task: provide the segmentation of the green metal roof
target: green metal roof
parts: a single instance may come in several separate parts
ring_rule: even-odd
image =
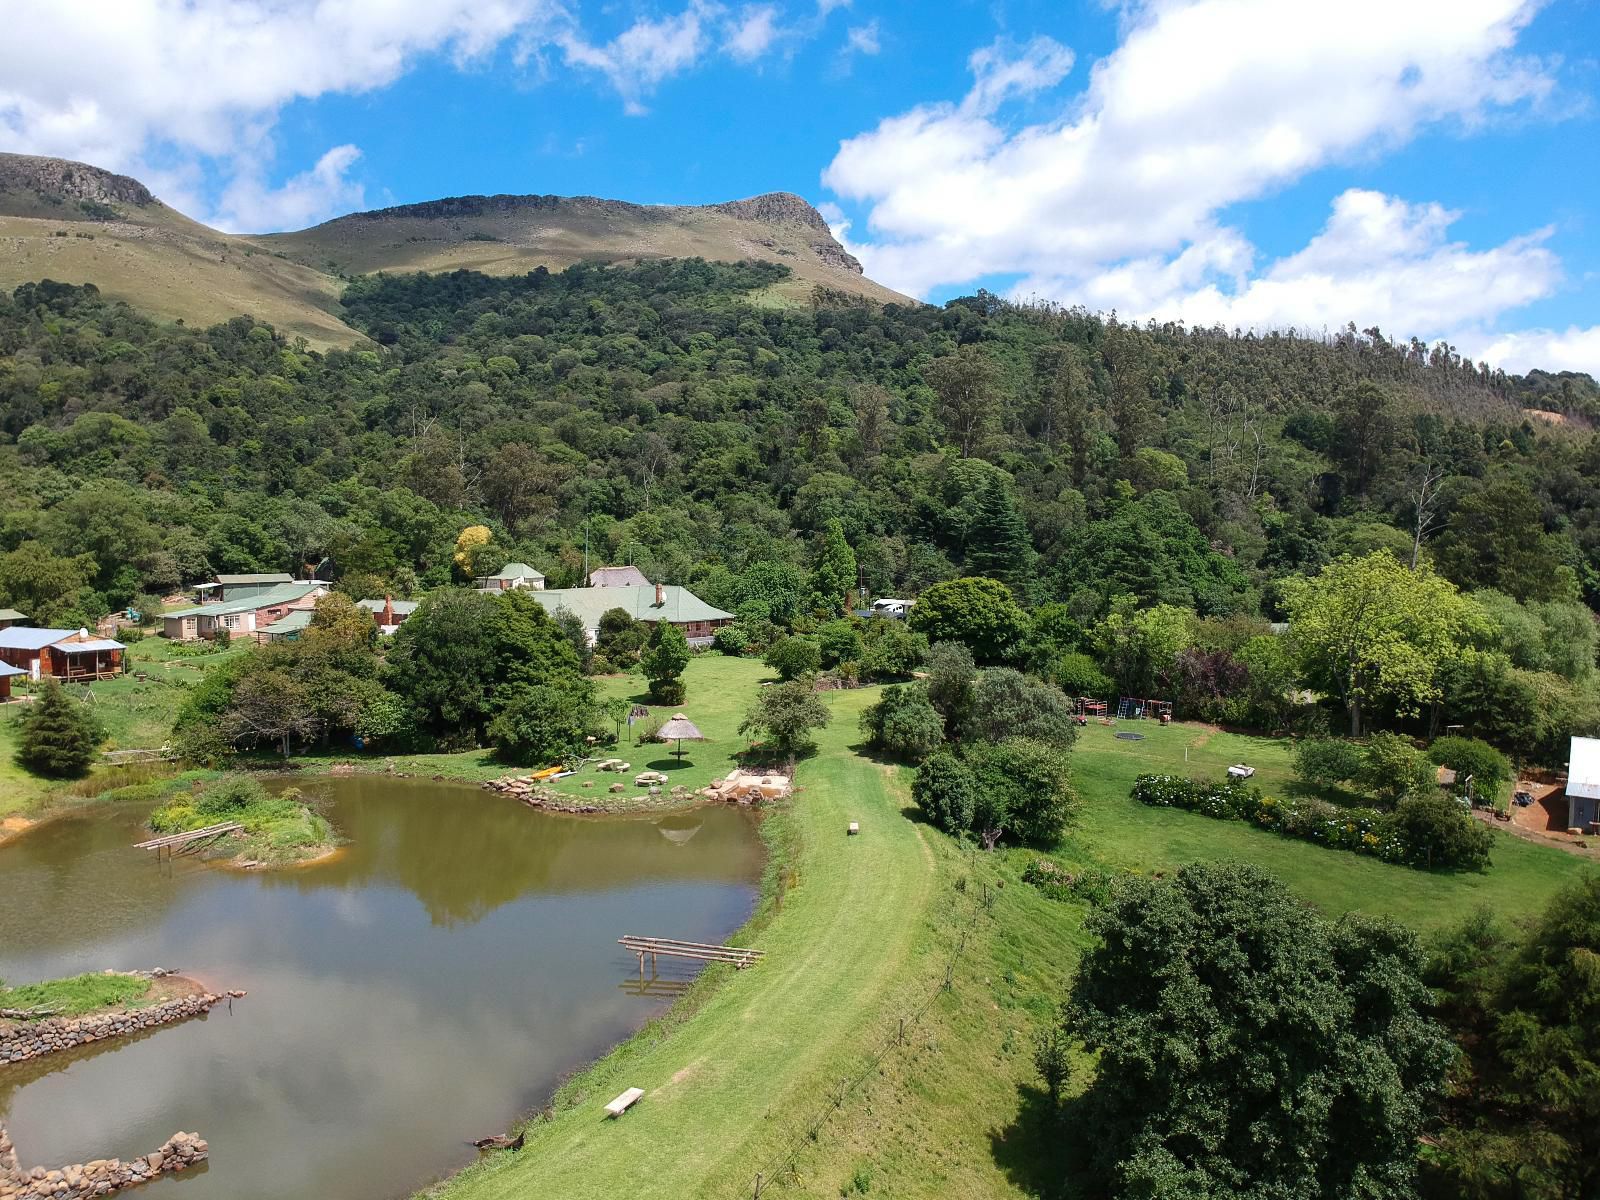
[[[484,579],[504,580],[531,579],[545,579],[544,575],[527,564],[518,562],[507,563],[497,574],[478,577]]]
[[[279,636],[302,631],[310,625],[313,613],[308,608],[289,611],[285,616],[265,627],[263,633],[273,636]]]
[[[685,588],[669,585],[662,587],[663,603],[657,606],[654,586],[639,586],[530,590],[525,593],[553,613],[564,608],[577,616],[587,629],[597,628],[601,615],[612,609],[621,608],[637,620],[651,622],[666,620],[675,624],[732,619],[733,615],[708,604]]]
[[[26,614],[10,608],[0,608],[0,620],[7,621],[27,620]]]
[[[299,600],[315,590],[329,586],[321,582],[301,582],[284,584],[233,600],[227,600],[165,613],[164,618],[183,618],[206,615],[213,616],[236,614]]]

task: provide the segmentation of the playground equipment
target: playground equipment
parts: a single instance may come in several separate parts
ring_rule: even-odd
[[[1172,705],[1171,701],[1134,697],[1122,697],[1119,701],[1117,711],[1117,719],[1158,719],[1164,724],[1170,723],[1172,716]]]
[[[1075,703],[1075,713],[1080,716],[1089,717],[1106,718],[1108,710],[1108,704],[1104,701],[1087,697],[1078,697]]]

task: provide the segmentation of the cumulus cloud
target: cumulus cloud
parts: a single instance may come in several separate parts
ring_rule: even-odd
[[[0,39],[0,143],[13,150],[74,158],[174,182],[180,200],[194,197],[182,182],[195,179],[195,162],[213,158],[231,175],[232,213],[328,215],[307,207],[309,197],[348,198],[350,186],[330,183],[330,170],[341,175],[354,160],[345,147],[334,148],[306,175],[291,181],[283,198],[274,199],[261,181],[260,166],[271,158],[270,130],[286,104],[331,93],[359,93],[388,85],[423,55],[442,54],[461,65],[479,59],[511,37],[545,25],[559,15],[551,0],[139,0],[104,5],[88,0],[17,0],[6,8],[6,36]]]
[[[1535,367],[1553,371],[1571,371],[1588,373],[1600,377],[1600,325],[1584,328],[1573,326],[1563,331],[1536,329],[1504,334],[1483,336],[1461,347],[1474,358],[1495,363],[1515,372],[1525,372]]]
[[[1317,330],[1353,321],[1401,336],[1417,331],[1434,333],[1479,327],[1502,313],[1549,294],[1562,280],[1560,263],[1544,243],[1552,231],[1545,228],[1482,251],[1448,240],[1448,229],[1459,215],[1436,204],[1414,204],[1370,190],[1350,189],[1335,198],[1327,225],[1303,248],[1255,273],[1256,249],[1235,231],[1220,227],[1198,237],[1176,255],[1129,260],[1076,279],[1029,276],[1016,286],[1019,294],[1058,298],[1069,294],[1091,308],[1236,328],[1295,328]]]
[[[347,174],[361,154],[357,146],[346,144],[329,149],[310,170],[295,175],[277,187],[268,186],[256,172],[246,172],[235,177],[225,189],[218,208],[217,223],[226,230],[247,231],[303,228],[320,220],[330,213],[363,208],[364,187]]]
[[[557,37],[568,64],[603,72],[621,96],[629,112],[641,115],[645,110],[641,99],[662,81],[697,64],[710,45],[709,26],[717,11],[711,4],[695,2],[678,14],[655,19],[640,19],[604,45],[594,45],[574,31]]]
[[[1509,106],[1543,99],[1553,85],[1541,64],[1515,55],[1516,39],[1537,8],[1533,0],[1351,0],[1340,5],[1286,5],[1278,0],[1153,0],[1125,10],[1122,44],[1094,67],[1079,93],[1057,99],[1055,117],[1014,127],[1002,115],[1008,100],[1049,95],[1073,69],[1069,50],[1043,37],[1021,47],[994,45],[971,58],[974,83],[962,101],[922,104],[844,142],[822,177],[827,188],[865,207],[870,238],[858,249],[870,275],[915,294],[989,275],[1022,272],[1067,289],[1070,302],[1103,273],[1102,290],[1172,294],[1189,282],[1237,269],[1254,254],[1217,224],[1228,206],[1259,198],[1315,170],[1396,146],[1432,122],[1476,123]],[[1362,203],[1351,200],[1298,268],[1308,280],[1318,272],[1317,254],[1358,253],[1347,225],[1362,218]],[[1446,213],[1378,207],[1365,218],[1399,220],[1410,238],[1436,237]]]

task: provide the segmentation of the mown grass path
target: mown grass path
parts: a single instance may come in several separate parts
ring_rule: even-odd
[[[792,808],[793,877],[784,890],[781,913],[748,943],[767,951],[763,964],[725,979],[688,1021],[633,1041],[585,1078],[585,1096],[533,1130],[521,1154],[500,1156],[448,1182],[438,1194],[458,1200],[540,1197],[723,1197],[744,1194],[756,1171],[790,1144],[841,1074],[854,1064],[868,1032],[877,1030],[898,982],[915,973],[910,960],[933,892],[936,866],[916,826],[901,814],[905,799],[892,773],[851,752],[859,712],[876,691],[832,694],[833,724],[821,735],[818,755],[800,767],[800,793]],[[628,1085],[645,1088],[645,1099],[621,1121],[602,1120],[601,1105]],[[846,824],[859,820],[863,834],[846,842]]]

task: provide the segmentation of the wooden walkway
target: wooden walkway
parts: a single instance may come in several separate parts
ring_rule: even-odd
[[[765,954],[760,950],[661,938],[626,935],[619,939],[619,943],[638,955],[641,979],[643,977],[645,956],[650,955],[652,971],[654,975],[658,955],[703,961],[729,963],[740,969],[756,964]]]
[[[134,849],[155,850],[159,862],[162,850],[166,850],[169,859],[177,848],[191,845],[204,840],[220,837],[244,829],[240,822],[225,822],[192,831],[155,838],[136,844]]]

